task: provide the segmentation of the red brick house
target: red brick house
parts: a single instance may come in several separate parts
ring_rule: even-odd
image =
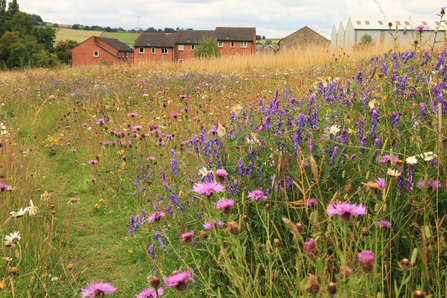
[[[216,30],[180,30],[175,33],[140,33],[134,45],[134,61],[138,64],[144,64],[144,62],[165,62],[172,61],[181,62],[184,60],[194,58],[194,52],[199,46],[200,42],[203,37],[212,37],[217,39],[218,49],[221,55],[248,55],[256,52],[256,28],[221,27],[216,27]]]
[[[133,63],[134,57],[134,51],[133,49],[117,39],[112,38],[98,37],[93,36],[72,49],[72,66],[88,66],[97,65],[104,61],[116,63]]]

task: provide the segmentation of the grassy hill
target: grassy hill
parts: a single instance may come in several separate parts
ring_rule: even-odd
[[[128,45],[129,46],[133,47],[134,43],[138,36],[138,33],[117,32],[116,32],[103,32],[102,37],[113,38],[115,38]]]
[[[115,38],[132,47],[135,41],[138,36],[138,33],[116,32],[95,31],[91,30],[81,30],[68,28],[70,25],[59,25],[56,32],[56,41],[73,40],[80,43],[86,40],[92,36],[99,36],[111,38]],[[48,26],[52,27],[52,24],[48,24]]]

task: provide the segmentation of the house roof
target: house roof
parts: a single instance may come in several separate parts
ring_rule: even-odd
[[[282,40],[286,39],[291,36],[303,30],[309,30],[318,35],[324,39],[326,39],[328,42],[329,40],[320,34],[310,28],[306,26],[304,26],[304,27],[296,31],[282,39],[277,43],[280,44]]]
[[[213,37],[220,41],[254,41],[256,34],[256,28],[216,27],[216,30],[179,30],[175,33],[140,33],[135,42],[134,47],[173,47],[177,44],[198,44],[203,37]]]
[[[133,52],[133,49],[117,39],[113,38],[97,37],[95,38],[99,39],[109,45],[115,49],[119,51],[129,52]]]
[[[439,25],[439,17],[386,17],[382,16],[376,17],[368,16],[364,16],[356,17],[354,16],[349,18],[349,20],[355,30],[385,30],[389,29],[388,24],[390,22],[393,24],[392,29],[395,29],[397,23],[400,30],[411,30],[421,25],[425,27],[429,26],[431,28],[426,30],[432,31],[436,29]],[[441,31],[446,31],[442,26],[438,29]]]

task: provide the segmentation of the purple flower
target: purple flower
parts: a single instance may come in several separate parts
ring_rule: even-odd
[[[99,161],[95,160],[91,160],[87,163],[91,164],[95,164]]]
[[[212,229],[214,228],[213,224],[210,222],[206,222],[203,226],[203,228],[207,230]]]
[[[193,271],[191,267],[189,271],[190,272],[180,272],[176,273],[169,277],[163,276],[164,282],[167,287],[174,287],[178,292],[182,292],[186,290],[188,285],[188,281],[194,281],[193,276]]]
[[[424,30],[427,30],[431,28],[428,26],[424,27],[423,25],[419,25],[421,26],[416,26],[418,27],[414,28],[414,31],[419,33],[423,33]]]
[[[307,201],[307,206],[312,207],[312,206],[316,206],[318,203],[317,199],[315,198],[309,198]]]
[[[156,298],[157,296],[155,292],[155,289],[151,288],[147,288],[143,290],[140,293],[135,296],[137,298]],[[158,291],[158,296],[160,296],[164,294],[164,290],[161,288],[160,288],[156,291]]]
[[[377,162],[382,163],[389,164],[391,159],[391,158],[390,154],[387,154],[383,156],[378,159]],[[399,161],[399,157],[398,155],[394,155],[393,162],[393,164],[397,163],[398,159]]]
[[[332,216],[333,215],[339,215],[341,221],[346,221],[346,222],[351,220],[352,216],[357,217],[357,216],[367,214],[366,209],[366,207],[363,207],[361,203],[359,206],[352,204],[348,202],[341,202],[343,203],[335,204],[337,203],[332,203],[327,206],[327,214]]]
[[[132,117],[136,117],[139,115],[136,113],[128,113],[128,116]]]
[[[312,260],[319,256],[320,251],[316,248],[316,244],[314,239],[312,238],[308,238],[303,244],[304,251],[307,256]]]
[[[147,219],[148,221],[148,223],[154,222],[154,221],[158,222],[159,221],[164,217],[166,216],[165,213],[159,212],[155,212]]]
[[[216,169],[216,173],[215,171],[216,176],[220,178],[221,177],[225,178],[228,174],[226,170],[222,169],[218,169],[217,171]]]
[[[268,200],[267,199],[267,196],[264,195],[262,190],[257,190],[259,189],[249,192],[249,193],[247,197],[252,199],[252,200],[256,201],[260,199],[264,201]]]
[[[224,186],[220,184],[215,181],[211,181],[211,182],[202,183],[198,183],[193,186],[193,191],[199,194],[203,194],[208,198],[209,198],[215,193],[219,193],[224,191]]]
[[[223,214],[226,215],[230,214],[231,212],[231,208],[234,204],[234,200],[222,198],[218,201],[217,201],[215,205],[216,209],[218,209],[222,210]]]
[[[182,239],[181,243],[185,242],[186,243],[190,243],[192,239],[192,238],[194,235],[194,231],[192,231],[182,234]]]
[[[87,284],[88,287],[85,289],[81,289],[81,297],[104,297],[104,295],[108,295],[113,296],[115,291],[117,289],[110,284],[108,283],[99,282],[101,283],[95,283]]]
[[[373,267],[372,263],[374,262],[374,254],[372,251],[364,250],[361,253],[357,254],[357,259],[359,264],[362,266],[363,272],[367,274],[372,272],[373,271]]]
[[[9,186],[0,182],[0,191],[7,191],[5,190],[9,189]]]
[[[380,220],[377,223],[377,225],[378,227],[383,229],[387,228],[391,228],[391,223],[386,220],[382,220],[384,219]]]

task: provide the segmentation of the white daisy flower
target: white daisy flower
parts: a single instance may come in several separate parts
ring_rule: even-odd
[[[398,170],[394,170],[390,168],[388,168],[387,173],[388,175],[396,177],[400,176],[401,174]]]
[[[2,259],[4,262],[8,262],[12,261],[12,258],[8,257],[2,257]]]
[[[340,127],[336,125],[334,125],[329,128],[329,133],[335,135],[339,132],[340,132]]]
[[[13,218],[17,218],[21,217],[25,215],[27,211],[25,207],[25,210],[22,208],[16,212],[15,211],[11,211],[10,214]]]
[[[209,171],[204,167],[203,167],[199,170],[199,174],[202,175],[202,178],[206,177],[208,173],[212,173],[212,172],[210,169]]]
[[[410,158],[409,156],[406,160],[407,163],[409,164],[413,164],[413,165],[417,163],[417,159],[416,156],[411,156]]]
[[[9,243],[13,244],[12,243],[16,242],[21,239],[21,237],[18,231],[17,231],[13,233],[9,233],[11,234],[5,236],[5,244]]]
[[[437,157],[437,155],[432,152],[426,152],[419,155],[419,156],[425,160],[426,161],[430,161]]]
[[[29,213],[30,216],[36,215],[39,209],[36,205],[35,207],[32,201],[33,200],[30,200],[30,204],[31,206],[26,208]]]

